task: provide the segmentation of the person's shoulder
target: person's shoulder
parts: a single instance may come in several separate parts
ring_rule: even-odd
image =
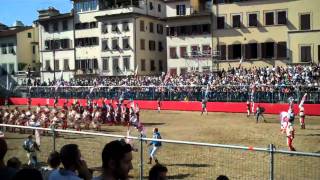
[[[0,168],[0,175],[1,179],[5,179],[4,180],[8,179],[12,179],[17,172],[18,171],[13,168],[7,167],[4,168]]]
[[[92,180],[103,180],[103,177],[101,176],[96,176],[98,177],[93,177]]]

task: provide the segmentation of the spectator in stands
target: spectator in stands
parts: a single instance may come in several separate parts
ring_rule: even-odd
[[[6,166],[4,162],[4,157],[6,153],[8,148],[7,145],[7,144],[4,138],[0,138],[0,176],[1,180],[7,180],[12,179],[12,178],[16,173],[16,172],[13,168],[7,167]]]
[[[21,169],[19,172],[18,171],[12,179],[13,180],[42,180],[42,177],[40,171],[36,170],[38,169],[28,168],[23,168],[25,169]]]
[[[165,180],[167,179],[167,175],[168,169],[164,166],[160,164],[157,164],[155,165],[150,169],[149,174],[149,178],[147,179],[152,180]]]
[[[7,162],[7,167],[9,167],[15,169],[16,171],[20,170],[21,166],[21,162],[17,157],[14,157],[10,158]]]
[[[132,162],[132,147],[123,140],[115,140],[105,145],[105,146],[102,153],[102,171],[103,171],[102,175],[97,177],[93,178],[93,180],[124,180],[128,179],[129,175],[128,175],[130,170],[133,169]]]
[[[58,169],[61,162],[60,159],[59,153],[56,151],[52,152],[51,152],[47,160],[48,166],[49,167],[44,167],[41,172],[44,180],[48,180],[50,175],[53,171]]]
[[[57,169],[51,172],[49,176],[49,180],[81,180],[79,179],[90,180],[92,177],[92,175],[87,167],[86,163],[85,161],[81,159],[81,153],[76,144],[67,144],[62,147],[60,151],[60,158],[62,163],[64,167],[63,169]],[[76,170],[78,172],[78,176],[76,172]]]

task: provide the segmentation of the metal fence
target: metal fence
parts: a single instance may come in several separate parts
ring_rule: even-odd
[[[320,153],[294,152],[282,150],[278,150],[271,144],[265,148],[261,148],[240,146],[217,144],[170,140],[161,139],[163,145],[160,149],[158,156],[159,162],[167,166],[169,179],[213,179],[222,174],[226,175],[231,179],[235,179],[284,180],[291,179],[289,180],[301,179],[316,180],[320,179]],[[133,152],[133,164],[134,168],[130,174],[133,179],[146,179],[148,172],[151,167],[147,162],[148,156],[148,150],[146,142],[154,139],[148,138],[141,138],[138,134],[128,137],[124,136],[94,132],[89,132],[29,127],[1,124],[2,128],[22,128],[29,129],[30,134],[32,129],[38,129],[42,131],[48,131],[49,135],[45,136],[41,136],[41,143],[40,147],[41,151],[38,155],[41,161],[45,161],[49,154],[53,150],[59,150],[63,145],[71,143],[78,144],[82,155],[90,168],[97,169],[101,164],[101,153],[105,144],[113,140],[121,138],[128,138],[133,140],[135,146],[139,152]],[[7,157],[14,156],[21,157],[21,160],[26,160],[21,144],[28,135],[8,133],[7,140],[9,147],[9,151]],[[98,171],[95,175],[99,175]]]
[[[273,87],[272,91],[258,90],[253,93],[251,87],[247,86],[217,86],[207,90],[205,86],[128,86],[102,86],[98,87],[88,86],[70,86],[68,87],[64,86],[60,87],[50,86],[29,86],[18,86],[13,90],[9,96],[20,97],[45,98],[59,97],[68,99],[75,98],[90,98],[94,99],[103,97],[109,99],[117,98],[143,100],[155,100],[159,98],[170,101],[200,101],[206,97],[208,101],[217,102],[244,102],[252,98],[256,102],[272,103],[287,102],[289,97],[293,97],[295,101],[299,101],[306,92],[308,95],[305,103],[313,104],[320,103],[320,87],[309,87],[305,86],[301,87],[284,86],[278,87]],[[264,86],[269,88],[272,86]]]

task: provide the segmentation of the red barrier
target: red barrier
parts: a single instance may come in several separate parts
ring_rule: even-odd
[[[207,102],[207,110],[210,112],[219,112],[240,113],[246,113],[246,102],[238,103],[232,102]],[[161,109],[164,110],[192,111],[201,111],[201,102],[195,101],[162,101],[162,105]],[[283,104],[261,103],[255,103],[255,108],[258,104],[266,109],[265,113],[270,114],[279,114],[283,111],[287,111],[289,106],[288,104]],[[306,115],[313,115],[320,116],[320,104],[304,104]],[[135,100],[135,102],[139,104],[140,109],[146,109],[153,110],[157,109],[157,101],[151,101]],[[39,104],[42,106],[49,104],[49,106],[53,106],[54,100],[53,98],[45,99],[47,98],[32,98],[32,105],[35,106]],[[9,102],[14,105],[27,105],[27,98],[10,98]],[[67,100],[65,99],[59,99],[58,106],[62,106]],[[86,105],[86,99],[79,99],[79,104]],[[103,103],[101,99],[97,99],[92,102],[97,102],[99,106]],[[294,109],[295,113],[299,112],[298,111],[298,106],[299,105],[295,104]],[[67,104],[70,105],[74,102],[74,99],[69,99]],[[111,100],[106,100],[107,104]],[[123,102],[128,104],[128,101]],[[0,102],[4,102],[1,99]]]

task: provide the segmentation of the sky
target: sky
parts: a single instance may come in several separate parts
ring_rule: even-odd
[[[10,26],[17,20],[23,21],[24,25],[27,25],[31,26],[33,21],[37,19],[38,17],[38,13],[37,11],[42,9],[46,9],[50,6],[54,7],[62,13],[70,12],[72,8],[72,4],[71,0],[0,0],[1,3],[0,8],[0,23]]]

